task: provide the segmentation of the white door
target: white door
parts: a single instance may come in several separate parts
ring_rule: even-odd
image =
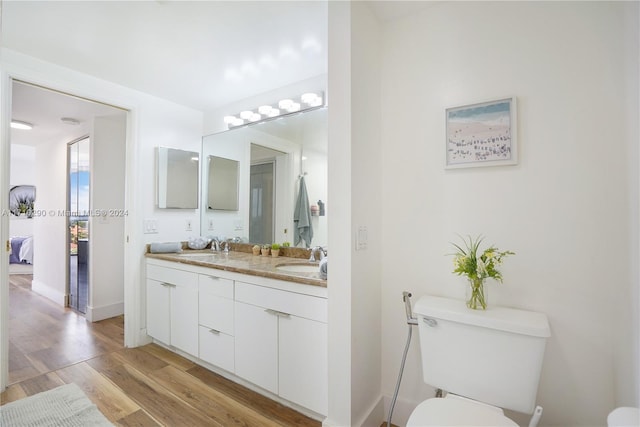
[[[198,316],[198,292],[197,285],[172,285],[171,292],[171,306],[170,310],[171,322],[171,345],[176,347],[194,356],[198,356],[198,337],[199,333]]]
[[[147,334],[160,341],[166,344],[171,344],[170,302],[170,285],[157,281],[148,279],[146,283],[147,287]]]
[[[239,302],[235,302],[235,374],[273,393],[278,393],[278,348],[277,344],[278,322],[278,317],[263,308]]]
[[[279,317],[279,395],[284,398],[323,415],[327,415],[328,395],[327,338],[327,324],[294,316]]]

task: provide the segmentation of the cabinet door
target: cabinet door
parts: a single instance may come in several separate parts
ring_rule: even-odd
[[[166,344],[171,344],[170,325],[170,285],[154,280],[146,280],[147,290],[147,311],[147,334],[152,337]]]
[[[278,348],[277,343],[278,317],[263,308],[235,301],[235,374],[273,393],[278,393]]]
[[[323,415],[327,415],[328,397],[327,324],[294,316],[279,317],[279,395],[284,398]]]
[[[176,347],[192,355],[198,356],[198,291],[196,286],[192,286],[174,285],[171,289],[171,329],[171,345]]]

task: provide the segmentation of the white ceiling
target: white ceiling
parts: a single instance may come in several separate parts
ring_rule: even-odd
[[[71,1],[3,1],[2,6],[2,43],[4,47],[173,101],[202,111],[206,111],[235,101],[322,74],[327,73],[327,3],[322,1]]]
[[[327,1],[31,1],[0,0],[1,12],[0,41],[3,47],[157,96],[202,111],[207,111],[252,96],[323,74],[327,73]],[[79,104],[87,106],[86,114],[93,114],[98,105],[86,105],[66,96],[53,97],[51,92],[22,88],[13,95],[13,118],[35,123],[37,127],[31,132],[12,131],[12,143],[34,144],[52,135],[69,140],[78,132],[59,124],[60,117],[69,116],[84,120]],[[380,21],[385,22],[418,10],[431,3],[427,1],[375,1],[368,2]],[[62,112],[66,110],[78,110],[75,114]]]
[[[34,125],[33,129],[27,130],[11,129],[11,140],[12,144],[35,146],[43,142],[52,141],[61,141],[70,142],[82,137],[89,135],[94,117],[118,114],[125,114],[125,112],[114,107],[82,99],[28,84],[14,82],[12,89],[12,119],[30,123]],[[79,125],[70,125],[62,122],[61,118],[72,118],[79,121]]]

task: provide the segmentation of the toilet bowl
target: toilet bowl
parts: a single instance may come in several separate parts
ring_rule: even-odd
[[[485,404],[458,396],[450,393],[444,398],[434,398],[426,400],[419,404],[411,414],[407,423],[407,427],[450,426],[481,426],[504,427],[518,427],[518,424],[505,416],[503,410],[497,407]]]

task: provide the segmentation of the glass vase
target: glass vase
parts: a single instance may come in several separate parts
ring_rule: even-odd
[[[474,278],[470,278],[469,281],[470,286],[467,289],[467,299],[466,304],[470,309],[479,310],[485,310],[487,307],[487,293],[485,289],[484,283],[484,279]]]

